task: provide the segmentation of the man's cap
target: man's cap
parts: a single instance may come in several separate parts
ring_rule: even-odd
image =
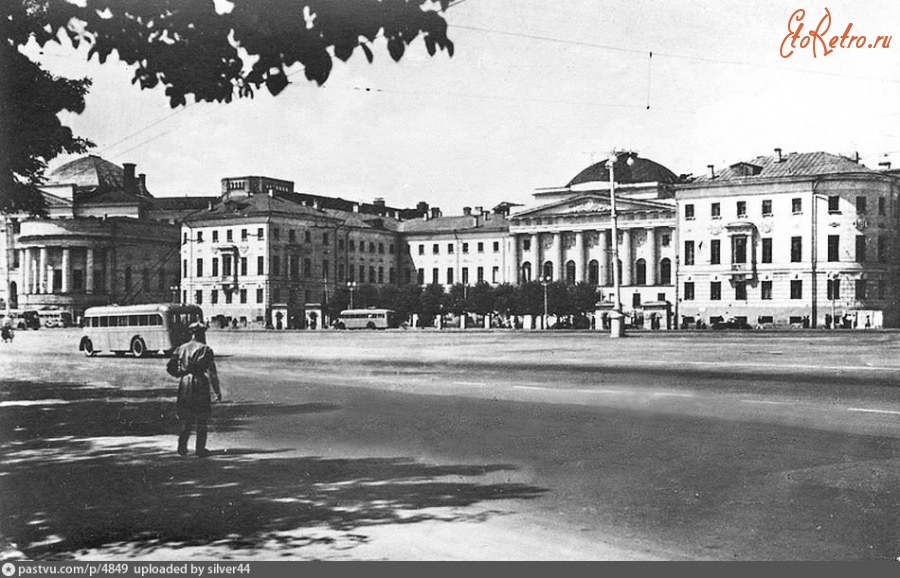
[[[192,333],[205,332],[207,329],[205,325],[201,322],[197,321],[189,325],[188,330]]]

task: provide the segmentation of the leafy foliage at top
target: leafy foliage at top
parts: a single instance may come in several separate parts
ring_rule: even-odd
[[[447,35],[447,24],[442,15],[452,0],[220,0],[204,0],[8,0],[0,3],[0,178],[0,211],[7,213],[22,211],[40,213],[44,202],[35,187],[42,182],[47,163],[60,153],[82,154],[93,144],[76,136],[56,118],[60,111],[82,112],[90,81],[53,77],[19,51],[32,38],[42,47],[65,36],[77,47],[86,42],[90,46],[89,58],[97,57],[102,64],[112,54],[135,68],[132,81],[144,88],[163,86],[172,108],[189,101],[230,102],[236,97],[250,97],[263,86],[275,96],[289,84],[286,69],[301,64],[306,78],[321,85],[330,75],[335,57],[346,62],[358,48],[371,63],[374,57],[371,45],[382,36],[391,57],[399,62],[409,44],[421,35],[431,56],[442,49],[452,56],[454,47]]]

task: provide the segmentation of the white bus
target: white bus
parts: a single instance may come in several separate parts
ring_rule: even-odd
[[[160,304],[144,304],[140,305],[94,307],[86,310],[83,319],[83,335],[78,348],[90,357],[101,351],[111,351],[117,355],[123,355],[129,351],[137,357],[142,357],[151,352],[169,353],[179,345],[190,340],[188,328],[191,323],[203,320],[202,308],[194,305]]]
[[[351,309],[345,310],[340,313],[340,318],[337,324],[337,329],[378,329],[395,328],[398,326],[394,310],[370,308],[372,309]]]
[[[62,310],[39,310],[38,314],[41,324],[42,325],[47,328],[66,328],[72,326],[72,314],[70,311]]]

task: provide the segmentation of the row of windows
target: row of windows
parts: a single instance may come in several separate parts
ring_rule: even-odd
[[[248,301],[248,290],[243,288],[236,292],[239,303],[246,304]],[[218,289],[214,289],[209,292],[210,304],[218,304],[220,291]],[[230,304],[234,302],[235,292],[231,291],[221,291],[224,295],[224,304]],[[204,301],[204,290],[195,290],[194,303],[198,305],[202,305]],[[257,288],[255,292],[256,303],[264,303],[264,288]]]
[[[832,195],[827,198],[828,204],[828,211],[833,214],[840,213],[840,203],[841,197],[837,195]],[[735,218],[747,218],[747,201],[740,200],[735,202]],[[771,199],[762,199],[761,204],[761,214],[764,218],[773,216],[773,205]],[[857,213],[868,213],[867,196],[857,196],[855,201]],[[711,202],[710,207],[710,217],[714,219],[722,219],[721,202]],[[688,203],[684,205],[684,215],[686,220],[693,220],[695,216],[695,204]],[[887,199],[883,197],[878,197],[878,215],[883,216],[887,215]],[[802,214],[802,198],[792,198],[792,214]]]
[[[634,276],[632,285],[647,285],[647,261],[642,258],[635,261],[633,270]],[[672,268],[670,258],[662,258],[659,263],[659,276],[656,282],[657,285],[670,285]],[[592,285],[600,285],[600,268],[598,260],[592,260],[588,263],[587,272],[587,282]],[[575,261],[567,261],[565,268],[565,279],[568,284],[577,284],[576,269]],[[554,273],[555,267],[553,261],[546,261],[543,265],[541,279],[552,281],[555,277]],[[532,280],[532,265],[528,261],[522,264],[520,282],[527,282]],[[621,259],[619,265],[619,282],[622,283],[623,268]],[[613,279],[609,278],[605,281],[609,285],[613,285]]]
[[[445,284],[452,285],[456,282],[455,275],[455,268],[451,267],[446,269]],[[485,267],[476,267],[475,283],[482,283],[486,281],[485,276]],[[471,283],[468,266],[461,268],[461,279],[458,281],[466,285]],[[491,283],[495,284],[500,282],[500,270],[498,266],[494,266],[492,269]],[[440,272],[439,268],[432,268],[431,284],[440,284]],[[418,277],[417,281],[419,285],[425,285],[425,269],[418,269]]]
[[[671,242],[671,233],[661,233],[659,237],[661,247],[668,247]],[[522,239],[522,250],[525,252],[531,251],[531,239],[526,237]],[[620,246],[623,242],[625,230],[619,230],[617,237]]]
[[[864,279],[856,279],[853,286],[855,299],[860,300],[867,299],[869,282]],[[826,299],[831,300],[840,299],[840,279],[827,279]],[[773,300],[773,280],[764,280],[759,283],[759,299],[764,300]],[[748,300],[747,281],[734,281],[733,286],[734,293],[732,297],[736,300]],[[790,299],[804,299],[803,280],[790,280]],[[709,301],[718,301],[723,299],[722,282],[713,280],[710,284]],[[692,302],[695,298],[695,282],[685,282],[683,289],[683,300]],[[884,299],[886,292],[886,284],[884,280],[877,280],[877,299]]]
[[[748,262],[748,235],[733,235],[731,239],[731,264],[744,264]],[[840,262],[840,235],[829,235],[827,242],[827,262]],[[863,263],[867,261],[867,255],[868,241],[866,235],[856,235],[855,240],[855,249],[854,260],[858,263]],[[796,263],[803,262],[803,238],[799,236],[793,236],[790,242],[790,261]],[[761,238],[761,263],[773,263],[773,238]],[[709,263],[714,265],[721,264],[721,239],[712,239],[709,243]],[[685,241],[684,250],[684,265],[695,265],[696,259],[695,241]],[[877,258],[879,262],[887,262],[888,238],[880,235],[877,239]]]
[[[385,254],[385,243],[369,242],[368,247],[369,253]],[[288,232],[288,243],[297,243],[297,231],[291,228]],[[230,229],[225,229],[225,242],[234,242],[234,231]],[[247,241],[249,237],[249,229],[240,229],[240,241]],[[328,245],[330,241],[330,236],[328,232],[323,232],[321,236],[322,245]],[[211,230],[211,241],[215,243],[219,242],[219,230]],[[305,244],[312,242],[312,235],[310,230],[303,231]],[[204,243],[204,231],[198,230],[196,234],[196,243]],[[357,242],[351,238],[348,242],[349,251],[357,251]],[[256,228],[256,238],[258,240],[264,240],[264,228]],[[273,228],[272,234],[274,240],[280,240],[280,228]],[[366,252],[366,241],[358,241],[359,252]],[[344,239],[338,238],[338,249],[343,251],[345,247]],[[395,244],[389,243],[387,249],[389,254],[395,254]],[[188,233],[184,232],[184,242],[188,243]]]
[[[159,326],[163,325],[163,320],[161,315],[157,314],[146,314],[142,315],[117,315],[86,317],[84,320],[84,327],[112,327],[145,326]]]
[[[461,250],[463,254],[468,254],[470,251],[470,243],[464,241],[461,245]],[[456,243],[448,243],[446,248],[447,254],[454,254]],[[440,244],[435,242],[432,246],[432,254],[436,255],[440,254]],[[485,242],[477,242],[476,247],[478,253],[484,253],[485,249]],[[496,253],[500,251],[500,242],[495,240],[492,244],[492,251]],[[425,255],[425,244],[418,244],[418,255]]]

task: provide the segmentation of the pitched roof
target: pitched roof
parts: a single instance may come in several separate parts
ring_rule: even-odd
[[[400,230],[405,233],[433,233],[459,231],[476,232],[504,231],[508,229],[508,223],[504,215],[493,213],[487,219],[474,215],[462,215],[432,218],[427,220],[419,219],[405,221],[400,224]]]
[[[721,181],[731,181],[745,179],[758,179],[788,177],[809,177],[833,174],[860,173],[882,174],[845,157],[825,152],[812,152],[810,153],[792,153],[782,156],[780,162],[775,156],[760,156],[750,161],[736,163],[725,169],[716,172],[715,177],[707,174],[693,179],[695,183],[707,183]]]
[[[124,180],[124,170],[120,167],[95,155],[89,155],[72,161],[57,168],[47,175],[47,184],[69,184],[84,188],[113,188],[122,189]]]

